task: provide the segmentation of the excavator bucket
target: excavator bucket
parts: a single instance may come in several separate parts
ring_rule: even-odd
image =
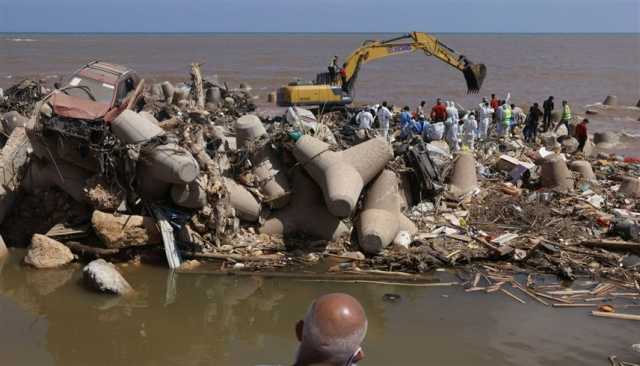
[[[475,64],[464,67],[463,72],[466,82],[468,89],[468,93],[474,94],[478,93],[486,76],[486,66],[483,64]]]

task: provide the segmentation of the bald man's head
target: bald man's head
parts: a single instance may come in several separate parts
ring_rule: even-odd
[[[301,343],[296,358],[296,365],[309,365],[320,364],[344,366],[350,361],[357,361],[363,357],[360,346],[366,334],[367,326],[367,320],[364,310],[361,305],[356,299],[349,295],[337,293],[322,296],[314,301],[309,308],[304,320],[299,322],[296,326],[296,333]]]

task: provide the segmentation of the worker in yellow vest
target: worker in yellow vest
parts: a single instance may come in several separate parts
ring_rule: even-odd
[[[553,131],[556,132],[560,126],[564,124],[567,130],[567,133],[569,133],[569,122],[571,121],[572,117],[572,112],[570,107],[567,101],[563,99],[562,104],[562,113],[560,121],[556,126]]]

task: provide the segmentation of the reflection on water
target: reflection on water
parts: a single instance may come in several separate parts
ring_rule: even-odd
[[[616,354],[627,360],[634,360],[629,348],[639,338],[637,323],[590,318],[586,311],[550,309],[537,305],[520,305],[503,295],[466,294],[457,288],[423,288],[345,284],[184,273],[170,275],[163,267],[129,266],[120,269],[138,292],[131,299],[99,295],[84,290],[80,282],[80,265],[57,271],[40,271],[22,267],[19,262],[24,252],[14,250],[12,256],[0,264],[0,355],[12,365],[284,365],[291,362],[296,345],[293,329],[295,322],[302,317],[311,299],[328,292],[343,291],[357,297],[366,309],[370,326],[365,343],[367,358],[364,365],[603,365],[608,354]],[[385,292],[402,295],[398,303],[383,302]]]

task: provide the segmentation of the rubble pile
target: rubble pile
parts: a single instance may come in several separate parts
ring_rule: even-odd
[[[410,281],[406,274],[419,274],[439,268],[460,268],[470,288],[479,288],[480,279],[487,279],[487,287],[513,282],[518,273],[551,273],[570,280],[588,277],[614,284],[609,291],[640,291],[638,221],[640,217],[640,166],[637,161],[599,152],[598,143],[615,144],[612,136],[598,135],[583,153],[556,135],[542,134],[538,143],[492,138],[479,143],[476,151],[450,152],[446,143],[416,136],[402,140],[398,127],[389,140],[374,130],[360,130],[353,122],[353,110],[314,113],[295,106],[276,116],[257,111],[249,86],[231,89],[214,81],[203,80],[197,64],[192,65],[191,81],[178,86],[166,82],[141,87],[124,104],[97,120],[60,116],[55,93],[44,93],[41,102],[15,92],[26,87],[9,88],[4,104],[30,117],[34,124],[27,132],[33,151],[22,185],[22,196],[4,222],[3,234],[10,245],[26,246],[29,238],[15,234],[19,221],[38,218],[28,234],[43,234],[66,244],[79,256],[129,259],[147,251],[157,253],[163,245],[169,259],[173,241],[181,258],[220,260],[222,270],[271,270],[279,268],[305,268],[322,260],[339,263],[329,270],[344,273],[383,273]]]

